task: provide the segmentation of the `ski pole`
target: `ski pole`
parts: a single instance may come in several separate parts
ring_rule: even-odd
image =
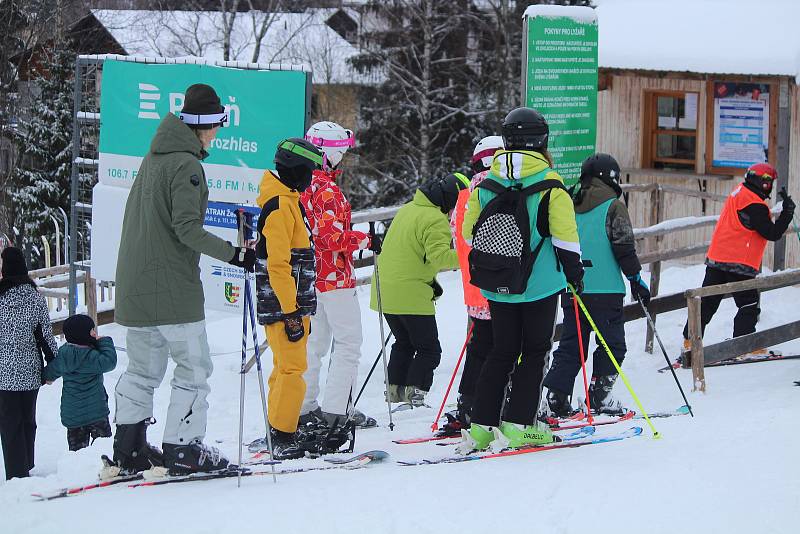
[[[255,356],[262,408],[265,424],[267,442],[271,461],[274,457],[271,436],[271,428],[268,416],[268,411],[261,359],[260,348],[257,337],[255,313],[251,291],[249,274],[246,273],[245,285],[246,299],[246,304],[248,304],[252,334],[255,347]],[[273,482],[277,482],[274,463],[271,463],[271,467]]]
[[[586,359],[584,349],[582,331],[582,325],[580,320],[579,309],[577,301],[574,297],[573,300],[573,304],[578,337],[580,358],[582,370],[585,393],[586,405],[589,425],[593,424],[593,418],[591,413],[591,409],[585,361]]]
[[[243,306],[242,339],[242,351],[240,373],[240,396],[239,415],[238,464],[240,469],[237,478],[237,487],[241,487],[241,471],[243,448],[244,404],[245,394],[245,379],[247,332],[247,300],[246,297]],[[238,236],[238,244],[243,247],[244,239],[243,217],[241,210],[237,212]],[[245,271],[245,279],[247,274]]]
[[[381,296],[379,272],[378,265],[378,254],[373,254],[374,268],[373,274],[376,292],[376,300],[378,308],[379,318],[380,339],[385,339],[383,319],[383,312]],[[381,349],[381,354],[383,363],[386,392],[386,400],[389,418],[389,426],[391,432],[394,428],[391,406],[391,403],[388,397],[388,388],[389,384],[388,377],[388,366],[386,358],[386,354],[385,345]],[[375,235],[375,223],[370,221],[369,226],[371,235]]]
[[[627,377],[620,366],[592,318],[582,300],[577,294],[573,286],[569,285],[570,290],[575,298],[593,330],[598,340],[608,355],[611,361],[637,405],[649,427],[653,433],[653,437],[656,439],[660,438],[660,434],[655,427],[634,391]]]
[[[470,324],[465,341],[454,369],[444,396],[437,414],[431,426],[431,430],[435,432],[438,427],[438,421],[441,416],[455,378],[458,370],[459,369],[467,347],[472,335],[474,326],[474,322],[471,321]]]
[[[655,325],[649,312],[640,298],[635,299],[638,301],[653,332],[657,340],[663,354],[666,360],[685,403],[691,416],[693,417],[692,409],[680,384],[674,369],[669,359],[667,352],[661,339],[655,327]]]
[[[364,391],[377,365],[381,358],[381,352],[379,351],[369,372],[353,404],[353,408],[356,406]],[[386,337],[383,344],[384,349],[387,345],[392,336],[391,331]]]

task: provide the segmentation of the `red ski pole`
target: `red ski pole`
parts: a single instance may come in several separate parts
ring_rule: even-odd
[[[582,338],[582,328],[581,324],[578,304],[575,296],[574,289],[570,288],[573,294],[573,300],[579,345],[579,349],[586,399],[586,405],[589,425],[593,424],[593,419],[591,412],[587,377],[584,350]]]
[[[458,370],[461,364],[467,345],[470,340],[475,322],[470,322],[470,324],[464,344],[462,348],[456,365],[453,372],[439,410],[430,429],[434,432],[438,429],[438,421],[441,416],[448,397],[455,379]]]

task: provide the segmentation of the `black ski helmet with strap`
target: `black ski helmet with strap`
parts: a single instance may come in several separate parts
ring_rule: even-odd
[[[596,153],[585,160],[582,165],[580,179],[581,189],[587,188],[592,179],[598,179],[610,186],[619,198],[622,192],[619,182],[621,172],[619,164],[613,156],[603,153]]]
[[[453,209],[456,205],[460,191],[469,187],[470,181],[465,175],[456,172],[450,174],[443,178],[429,181],[419,187],[419,190],[435,205],[439,207],[443,213],[447,213]]]
[[[508,113],[503,122],[501,131],[506,150],[532,150],[541,151],[547,149],[549,133],[549,127],[543,115],[535,109],[524,107],[514,109]]]

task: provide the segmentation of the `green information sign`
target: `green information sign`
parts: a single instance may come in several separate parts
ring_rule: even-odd
[[[195,83],[206,83],[215,88],[228,114],[228,122],[219,132],[209,151],[210,155],[203,163],[212,200],[237,203],[253,203],[263,170],[271,167],[275,149],[279,141],[287,137],[304,135],[307,105],[307,80],[310,74],[302,71],[277,71],[237,69],[198,64],[150,64],[109,60],[104,62],[102,75],[99,180],[103,184],[127,187],[131,185],[158,126],[167,114],[182,110],[185,89]]]
[[[598,50],[598,28],[594,10],[587,7],[547,6],[531,6],[525,13],[525,34],[526,42],[524,47],[523,100],[526,106],[539,110],[547,119],[550,129],[549,149],[554,160],[555,167],[569,186],[578,181],[582,162],[595,152],[596,140]]]

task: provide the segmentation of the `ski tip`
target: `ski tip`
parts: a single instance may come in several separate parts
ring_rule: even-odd
[[[676,412],[680,414],[688,414],[690,413],[690,409],[688,405],[684,405],[680,407]]]
[[[636,426],[627,430],[624,434],[625,437],[632,437],[641,435],[643,432],[643,428],[638,426]]]

